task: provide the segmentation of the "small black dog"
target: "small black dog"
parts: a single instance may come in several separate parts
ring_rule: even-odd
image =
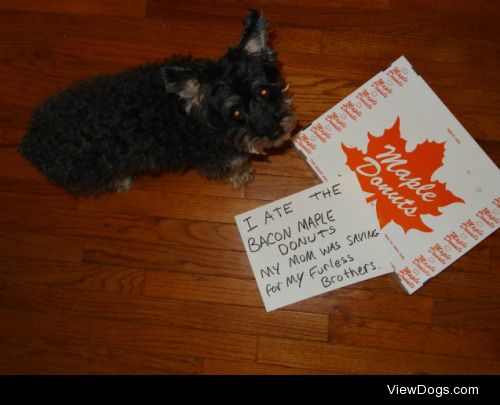
[[[71,194],[98,194],[109,191],[122,191],[129,188],[135,175],[143,174],[159,174],[168,170],[182,170],[193,167],[209,178],[224,179],[237,188],[251,181],[254,175],[249,159],[250,153],[263,154],[267,148],[280,146],[289,138],[297,123],[276,62],[276,52],[267,45],[267,23],[257,11],[251,9],[244,21],[244,30],[239,44],[216,61],[173,56],[170,60],[132,69],[115,76],[101,76],[79,84],[49,99],[36,110],[27,133],[21,144],[20,151],[53,182],[63,187]]]

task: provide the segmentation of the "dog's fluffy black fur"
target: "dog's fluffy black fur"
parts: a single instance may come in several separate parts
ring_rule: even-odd
[[[276,54],[267,43],[267,23],[257,11],[252,9],[244,21],[244,29],[239,43],[218,60],[203,60],[186,57],[174,57],[163,62],[150,64],[129,70],[117,75],[101,76],[76,85],[49,99],[36,110],[20,148],[21,153],[37,167],[53,182],[63,187],[72,194],[98,194],[109,191],[122,191],[130,186],[133,178],[140,174],[158,174],[168,170],[181,170],[194,167],[209,178],[225,179],[236,188],[252,180],[254,174],[248,159],[251,153],[264,153],[264,149],[279,146],[290,137],[296,122],[276,60]]]

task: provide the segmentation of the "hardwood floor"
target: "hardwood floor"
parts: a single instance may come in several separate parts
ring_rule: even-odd
[[[48,182],[16,152],[34,107],[50,94],[88,76],[114,72],[176,53],[189,53],[202,57],[217,57],[240,38],[241,22],[249,7],[260,8],[271,22],[273,45],[278,50],[301,124],[306,125],[403,53],[495,162],[500,164],[500,2],[382,0],[240,1],[80,0],[0,1],[0,373],[169,373],[192,374],[246,373],[271,374],[332,373],[423,373],[500,374],[500,234],[492,235],[413,296],[407,296],[390,276],[380,277],[266,314],[234,221],[234,215],[317,184],[311,172],[293,148],[256,162],[256,181],[239,191],[204,179],[195,173],[139,179],[130,192],[76,200]]]

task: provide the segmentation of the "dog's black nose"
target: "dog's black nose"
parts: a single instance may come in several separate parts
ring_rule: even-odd
[[[280,125],[269,132],[268,136],[271,140],[275,140],[279,138],[283,133],[283,130]]]

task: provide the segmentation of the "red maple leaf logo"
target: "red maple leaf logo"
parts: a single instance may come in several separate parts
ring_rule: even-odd
[[[399,116],[391,129],[385,129],[383,136],[375,136],[368,132],[369,143],[366,154],[356,148],[342,147],[347,157],[347,165],[355,172],[363,190],[372,194],[366,202],[376,201],[376,209],[381,229],[392,220],[400,225],[406,233],[411,229],[415,229],[425,232],[432,232],[431,228],[422,221],[421,216],[427,214],[438,216],[442,214],[438,208],[457,202],[465,203],[446,188],[446,183],[431,180],[433,173],[442,166],[445,146],[445,142],[426,141],[420,144],[411,152],[406,151],[406,140],[401,137]]]

